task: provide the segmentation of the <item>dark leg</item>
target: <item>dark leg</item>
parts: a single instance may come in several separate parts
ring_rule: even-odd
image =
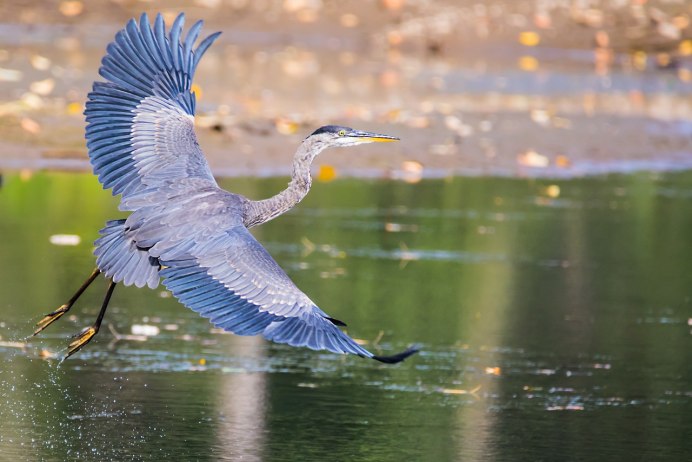
[[[115,287],[116,283],[110,280],[108,288],[101,308],[98,317],[93,325],[84,329],[78,334],[74,336],[76,338],[68,346],[69,350],[63,360],[75,353],[90,341],[98,332],[103,319],[111,297]]]
[[[86,289],[100,273],[100,271],[97,267],[80,287],[74,295],[64,304],[54,311],[44,316],[36,325],[37,327],[33,334],[35,336],[67,312]]]

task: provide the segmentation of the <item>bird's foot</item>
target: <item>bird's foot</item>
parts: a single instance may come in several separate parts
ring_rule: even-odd
[[[36,328],[32,336],[39,334],[43,330],[62,316],[70,309],[70,305],[64,304],[54,311],[45,315],[36,325]]]
[[[84,346],[91,341],[98,331],[98,326],[91,326],[84,329],[79,333],[73,336],[74,340],[68,345],[68,351],[62,360],[66,359],[78,351]]]

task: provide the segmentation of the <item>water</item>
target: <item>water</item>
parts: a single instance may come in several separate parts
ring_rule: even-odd
[[[62,304],[93,268],[92,243],[104,220],[120,216],[115,202],[90,175],[52,173],[3,175],[0,193],[0,420],[0,460],[407,460],[683,460],[692,450],[689,415],[692,410],[691,328],[692,234],[692,172],[599,177],[561,181],[487,178],[427,179],[416,185],[395,182],[346,180],[318,184],[297,210],[256,230],[256,234],[298,285],[330,315],[349,323],[349,333],[385,355],[418,341],[422,353],[395,367],[355,358],[297,349],[222,333],[160,290],[117,288],[101,334],[79,354],[61,364],[42,355],[61,352],[71,335],[94,320],[106,285],[100,282],[88,290],[70,314],[21,349],[19,341],[29,334],[42,314]],[[268,196],[286,184],[284,179],[228,179],[222,185],[255,198]],[[60,233],[82,237],[78,246],[56,246],[49,238]]]

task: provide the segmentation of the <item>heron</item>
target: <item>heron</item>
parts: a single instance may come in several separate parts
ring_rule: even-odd
[[[96,268],[67,302],[43,317],[36,325],[34,336],[67,313],[86,289],[101,273],[109,281],[96,321],[76,335],[68,346],[64,360],[89,343],[99,330],[116,285],[156,288],[160,282],[184,305],[210,320],[213,325],[238,335],[260,335],[273,342],[344,354],[352,354],[386,363],[399,363],[419,350],[414,346],[391,356],[374,355],[339,328],[346,324],[326,314],[296,285],[248,230],[288,212],[306,196],[311,186],[310,164],[324,149],[376,142],[393,142],[399,138],[335,125],[322,126],[304,139],[294,154],[292,176],[287,188],[270,198],[257,201],[226,191],[217,184],[193,131],[196,97],[191,82],[201,58],[221,32],[212,33],[196,45],[203,21],[196,22],[183,38],[184,14],[179,14],[168,31],[162,15],[158,14],[152,26],[146,13],[128,22],[107,48],[98,73],[106,80],[94,82],[85,106],[87,148],[93,171],[105,189],[120,197],[119,210],[130,213],[125,219],[107,221],[95,243]]]

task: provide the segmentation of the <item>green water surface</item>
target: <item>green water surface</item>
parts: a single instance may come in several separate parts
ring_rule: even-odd
[[[378,353],[391,354],[419,342],[423,351],[402,364],[390,367],[369,360],[293,348],[220,332],[160,289],[117,288],[101,332],[91,344],[64,363],[40,357],[47,352],[60,354],[74,333],[94,321],[105,289],[103,280],[92,285],[68,316],[20,348],[41,316],[64,302],[93,268],[92,243],[106,219],[122,217],[116,202],[90,175],[60,173],[4,174],[0,191],[0,460],[262,460],[270,461],[643,460],[685,460],[692,452],[692,172],[599,177],[564,181],[488,178],[431,179],[413,185],[383,181],[342,180],[317,184],[299,208],[253,231],[295,282],[330,315],[349,323],[348,332]],[[273,195],[286,184],[284,179],[227,179],[221,185],[256,199]],[[78,235],[82,242],[73,246],[52,245],[50,237],[59,234]],[[159,334],[129,337],[140,325]]]

